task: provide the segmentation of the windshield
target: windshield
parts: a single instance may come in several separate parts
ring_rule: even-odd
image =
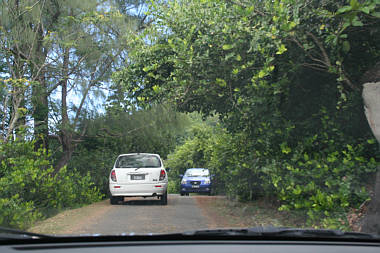
[[[188,177],[209,177],[209,171],[206,169],[189,169],[187,170],[186,171],[185,176]]]
[[[0,9],[0,227],[37,233],[62,235],[103,234],[110,235],[171,233],[215,228],[284,227],[295,229],[284,233],[296,236],[298,229],[329,229],[380,234],[380,0],[144,0],[139,1],[105,0],[60,1],[54,0],[1,0]]]
[[[151,167],[153,168],[157,168],[161,167],[161,164],[160,160],[157,156],[147,155],[128,155],[124,156],[121,156],[117,159],[115,167],[118,168],[147,168]]]

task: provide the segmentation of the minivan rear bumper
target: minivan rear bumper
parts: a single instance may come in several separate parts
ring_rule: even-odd
[[[133,197],[142,196],[147,197],[154,196],[158,196],[162,195],[166,192],[167,188],[167,185],[164,181],[163,183],[147,184],[130,184],[126,185],[118,184],[109,184],[109,186],[110,192],[112,196],[118,196]]]

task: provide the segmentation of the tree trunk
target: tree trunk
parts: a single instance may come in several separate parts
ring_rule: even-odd
[[[63,135],[62,142],[62,147],[63,153],[58,162],[56,167],[55,168],[55,173],[58,173],[60,169],[66,165],[70,160],[72,156],[74,149],[72,143],[72,139],[71,137],[67,135]]]
[[[35,57],[31,59],[33,60],[35,64],[31,63],[31,68],[35,79],[38,83],[33,86],[33,92],[32,96],[33,106],[34,131],[34,135],[36,140],[35,147],[36,150],[42,146],[45,150],[45,152],[48,152],[48,137],[49,133],[48,128],[48,114],[49,110],[48,103],[48,96],[46,80],[45,75],[45,70],[43,66],[46,60],[47,54],[47,50],[44,48],[43,43],[44,36],[43,35],[43,28],[40,23],[36,29],[36,42]]]
[[[47,153],[48,147],[48,97],[46,93],[45,81],[42,76],[38,81],[40,82],[38,84],[34,85],[33,90],[32,98],[33,104],[33,108],[34,130],[34,134],[36,142],[35,143],[35,149],[44,148]]]
[[[375,83],[368,83],[364,84],[362,97],[363,95],[365,114],[371,129],[378,142],[380,143],[380,81]],[[364,232],[375,233],[380,234],[380,168],[378,168],[376,175],[375,185],[374,189],[374,193],[370,203],[367,215],[365,218],[364,223],[362,229]]]
[[[20,112],[19,110],[21,102],[24,100],[23,93],[22,89],[15,87],[12,93],[12,100],[11,98],[12,103],[11,110],[11,114],[7,131],[4,139],[5,141],[6,142],[13,138],[14,131],[20,119]]]
[[[65,48],[64,51],[63,65],[63,69],[62,73],[63,79],[61,82],[61,91],[62,89],[61,98],[61,112],[62,120],[61,124],[60,135],[62,147],[62,151],[63,153],[56,166],[55,171],[56,173],[64,166],[70,161],[72,154],[74,150],[73,141],[73,132],[71,128],[68,115],[67,100],[67,93],[68,93],[67,89],[69,66],[69,48]]]

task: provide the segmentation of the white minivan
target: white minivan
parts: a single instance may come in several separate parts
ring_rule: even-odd
[[[124,200],[124,197],[157,197],[160,201],[162,205],[167,205],[167,193],[168,177],[162,161],[158,154],[142,153],[131,153],[129,154],[122,154],[118,156],[112,170],[111,171],[109,177],[110,203],[113,205]]]

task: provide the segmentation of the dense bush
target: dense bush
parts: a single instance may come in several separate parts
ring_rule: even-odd
[[[1,157],[0,172],[1,176],[0,181],[0,206],[1,204],[0,223],[2,226],[19,228],[23,229],[29,226],[36,220],[41,217],[50,215],[55,212],[64,208],[74,207],[100,200],[102,195],[97,187],[95,187],[89,173],[82,175],[75,170],[69,170],[62,168],[58,173],[54,173],[54,170],[45,151],[41,149],[36,152],[34,150],[34,142],[26,141],[19,139],[13,142],[5,143],[0,144],[0,153]]]
[[[366,187],[369,182],[369,176],[376,171],[376,163],[374,158],[367,159],[362,152],[363,144],[358,144],[354,147],[348,144],[344,147],[326,153],[320,152],[305,152],[304,145],[300,143],[292,152],[288,153],[289,158],[281,160],[274,160],[264,168],[271,180],[281,204],[280,210],[293,210],[297,209],[307,211],[310,224],[328,223],[329,217],[338,217],[342,216],[351,208],[358,208],[363,202],[369,198],[368,192]],[[313,138],[311,144],[316,142],[318,138]]]
[[[374,140],[364,140],[360,142],[343,145],[340,139],[341,133],[322,128],[321,135],[305,136],[302,142],[292,144],[283,142],[277,146],[270,143],[266,143],[265,138],[251,141],[243,133],[235,134],[229,133],[221,128],[214,130],[206,126],[193,128],[199,134],[195,134],[168,156],[168,163],[172,169],[171,173],[173,182],[173,189],[178,191],[179,182],[178,175],[189,167],[208,167],[215,176],[213,182],[216,191],[242,201],[247,201],[259,198],[264,198],[271,201],[283,211],[297,210],[308,217],[308,226],[318,226],[334,228],[346,228],[345,215],[351,208],[358,208],[369,196],[367,187],[370,182],[370,177],[376,170],[377,163],[375,158],[367,154],[375,154],[374,149],[378,148]],[[263,126],[262,131],[269,131],[273,133],[272,129],[267,129]],[[290,127],[289,134],[294,130]],[[326,123],[325,128],[330,127]]]
[[[25,202],[20,199],[18,195],[15,195],[10,198],[0,198],[0,222],[1,226],[12,227],[21,229],[25,229],[31,225],[37,220],[43,216],[36,208],[33,201]]]
[[[171,168],[169,173],[170,187],[170,191],[173,193],[179,193],[180,189],[181,174],[183,175],[188,168],[200,168],[204,167],[207,162],[207,158],[205,158],[204,152],[205,152],[213,135],[213,131],[218,129],[213,129],[209,124],[203,124],[195,123],[188,130],[185,135],[186,137],[182,145],[178,145],[174,151],[168,155],[168,157],[165,163],[166,167]]]
[[[188,167],[207,167],[213,171],[217,190],[242,200],[250,200],[258,197],[273,198],[283,210],[305,210],[312,225],[337,226],[333,212],[343,213],[361,204],[368,196],[366,188],[369,177],[375,170],[378,159],[378,146],[369,143],[373,137],[364,114],[361,93],[363,79],[379,60],[379,13],[375,0],[353,1],[245,1],[237,3],[229,1],[200,1],[196,0],[174,1],[164,4],[159,1],[153,1],[149,13],[158,21],[135,39],[130,55],[131,64],[114,74],[114,79],[122,88],[124,95],[134,99],[140,107],[148,103],[173,102],[178,110],[186,112],[201,112],[205,117],[217,114],[223,126],[216,134],[208,129],[198,129],[199,134],[189,139],[168,158],[168,162],[174,169],[171,174],[178,175]]]
[[[118,155],[128,153],[142,152],[143,153],[157,153],[164,159],[175,147],[177,143],[177,139],[184,131],[185,126],[190,122],[187,115],[178,113],[169,107],[162,105],[145,110],[136,110],[132,112],[124,112],[118,111],[114,108],[110,109],[105,115],[98,115],[88,121],[87,133],[85,139],[77,146],[72,158],[68,164],[68,168],[76,168],[82,174],[90,173],[93,180],[96,185],[104,194],[108,194],[108,176]]]

